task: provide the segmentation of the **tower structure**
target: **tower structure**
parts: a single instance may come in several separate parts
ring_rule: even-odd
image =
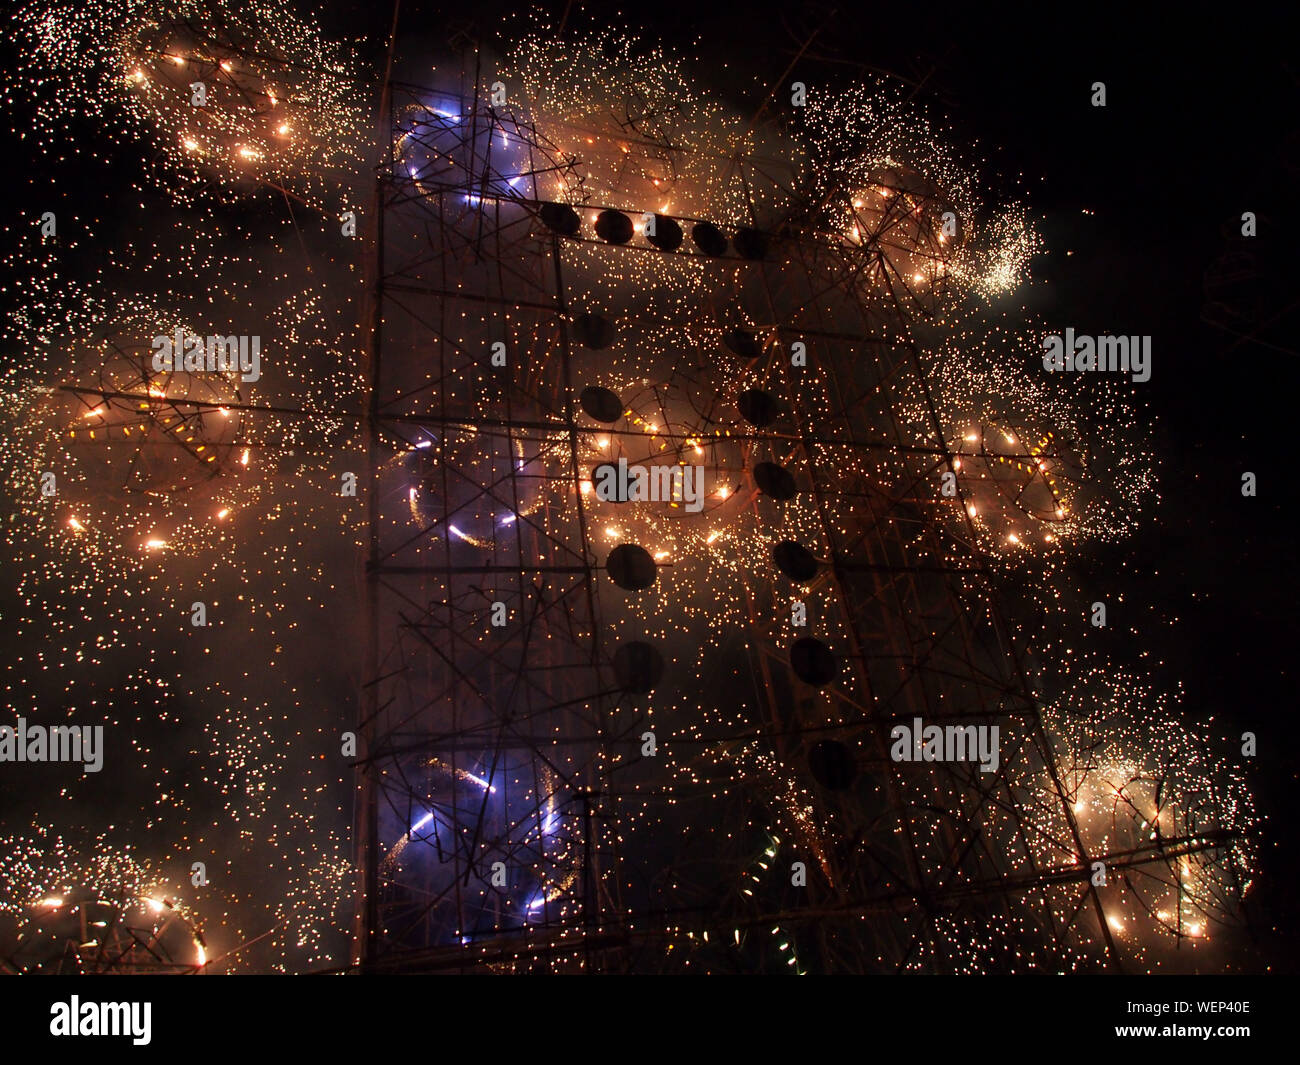
[[[943,435],[932,359],[919,338],[948,294],[950,265],[967,226],[942,186],[901,164],[806,194],[797,163],[770,148],[780,138],[752,129],[713,149],[682,141],[660,99],[616,93],[600,118],[555,116],[520,83],[496,83],[473,48],[459,87],[389,84],[389,152],[379,174],[371,367],[368,591],[372,648],[360,722],[358,966],[365,971],[501,969],[875,971],[1122,965],[1103,887],[1140,881],[1180,897],[1184,865],[1228,841],[1194,816],[1133,841],[1082,827],[1078,763],[1066,771],[973,528],[972,463],[1033,522],[1058,520],[1080,460],[1072,450],[1004,428],[998,441],[964,448]]]

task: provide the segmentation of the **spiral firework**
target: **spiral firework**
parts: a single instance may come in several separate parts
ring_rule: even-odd
[[[811,94],[798,130],[804,159],[818,164],[804,164],[805,197],[830,230],[858,245],[869,245],[877,255],[876,269],[864,275],[879,285],[891,281],[891,299],[905,292],[905,301],[928,306],[932,289],[941,289],[948,298],[967,293],[986,298],[1014,291],[1028,276],[1030,259],[1043,245],[1023,204],[999,202],[989,211],[981,199],[975,167],[952,147],[952,134],[900,98],[898,91],[878,82]]]
[[[362,113],[356,98],[357,70],[346,49],[323,39],[318,29],[281,0],[215,4],[173,0],[132,0],[128,3],[67,3],[38,0],[20,9],[14,21],[20,48],[20,66],[9,82],[10,91],[34,98],[37,133],[51,144],[80,116],[105,123],[112,132],[156,151],[149,165],[157,180],[188,204],[197,206],[241,195],[260,185],[282,189],[314,205],[335,202],[360,165]]]
[[[1196,723],[1179,714],[1176,703],[1131,674],[1086,663],[1075,669],[1077,679],[1045,713],[1049,730],[1060,745],[1055,764],[1069,791],[1078,823],[1089,847],[1123,853],[1158,855],[1158,859],[1125,870],[1107,890],[1106,920],[1113,930],[1139,943],[1141,957],[1158,966],[1164,959],[1161,952],[1181,940],[1204,941],[1215,928],[1238,920],[1240,903],[1250,889],[1259,855],[1253,831],[1259,820],[1251,794],[1230,755],[1231,743],[1210,718]],[[1195,844],[1212,839],[1215,846],[1203,850]]]
[[[952,316],[947,327],[924,334],[933,344],[928,353],[937,387],[932,394],[941,426],[938,462],[953,475],[950,522],[979,538],[983,552],[1008,563],[1037,556],[1043,563],[1091,544],[1120,542],[1138,526],[1142,513],[1158,503],[1156,467],[1152,444],[1152,420],[1122,389],[1098,383],[1085,390],[1034,378],[1030,368],[1041,349],[1040,329],[1010,330],[967,311]]]
[[[47,350],[60,352],[67,368],[46,384],[30,379],[9,395],[14,430],[6,444],[10,490],[23,502],[33,520],[48,523],[93,555],[120,552],[129,556],[164,550],[194,551],[212,545],[212,530],[235,510],[251,504],[259,488],[247,472],[249,449],[256,446],[240,410],[246,400],[237,374],[199,374],[155,369],[153,338],[193,332],[175,318],[140,301],[124,301],[70,332],[54,335]],[[47,374],[52,360],[47,357],[40,364]]]

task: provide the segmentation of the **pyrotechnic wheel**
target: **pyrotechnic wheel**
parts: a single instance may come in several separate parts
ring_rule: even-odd
[[[199,929],[174,901],[161,896],[126,894],[119,897],[78,888],[45,899],[27,909],[18,920],[13,945],[0,964],[18,973],[49,975],[126,973],[131,974],[184,974],[201,972],[208,961],[206,944]]]
[[[1088,853],[1110,856],[1102,898],[1111,932],[1126,948],[1139,954],[1178,939],[1198,941],[1210,937],[1212,928],[1233,924],[1240,899],[1250,890],[1257,846],[1243,829],[1255,820],[1254,802],[1238,767],[1215,750],[1219,742],[1206,725],[1191,722],[1187,713],[1127,671],[1086,661],[1077,665],[1063,693],[1044,713],[1052,740],[1061,746],[1055,767],[1066,786],[1076,823]]]
[[[395,453],[380,475],[385,497],[398,496],[403,499],[415,528],[479,547],[487,547],[501,537],[513,540],[518,522],[529,520],[544,504],[552,477],[548,473],[562,452],[564,441],[560,433],[509,437],[466,425],[448,427],[442,431],[420,430],[408,441],[395,442]],[[492,486],[490,492],[482,492],[482,485]]]
[[[154,368],[155,337],[174,337],[179,323],[155,308],[128,303],[90,325],[74,325],[69,336],[55,338],[71,355],[71,368],[48,385],[33,386],[15,435],[27,461],[10,469],[11,488],[37,514],[56,523],[60,536],[76,537],[93,553],[166,549],[186,553],[211,545],[213,526],[252,502],[261,486],[252,457],[256,444],[244,405],[248,401],[237,373],[172,371]]]
[[[54,393],[60,420],[66,424],[66,449],[83,483],[126,494],[165,495],[188,491],[233,471],[242,458],[243,398],[237,374],[175,372],[154,369],[149,338],[136,335],[137,321],[118,324],[89,347],[84,367],[68,390]]]
[[[459,905],[479,915],[458,932],[463,944],[510,929],[562,920],[568,913],[564,898],[580,872],[580,800],[554,772],[501,760],[493,767],[489,751],[482,761],[434,758],[425,763],[418,788],[422,796],[408,809],[384,811],[385,835],[392,821],[408,826],[389,850],[382,861],[383,876],[394,884],[390,901],[394,921],[411,920],[441,922]],[[471,884],[456,884],[458,866],[478,872]],[[422,883],[426,896],[407,895],[399,884]],[[462,832],[468,816],[477,826],[472,834]]]
[[[280,0],[198,3],[188,0],[79,1],[28,6],[18,20],[18,33],[29,45],[22,62],[28,77],[44,80],[52,70],[61,84],[52,104],[40,107],[39,122],[53,129],[79,114],[107,120],[119,132],[157,144],[164,179],[181,199],[203,204],[244,194],[263,182],[320,206],[338,192],[338,181],[360,165],[362,111],[357,103],[353,59]]]
[[[435,100],[410,104],[398,119],[395,139],[397,168],[425,195],[455,191],[455,195],[441,206],[449,218],[478,210],[483,203],[504,206],[542,201],[567,203],[581,200],[581,181],[572,161],[534,129],[527,127],[507,109],[492,108],[475,113],[462,113],[461,103]]]
[[[1032,537],[1050,542],[1056,537],[1051,527],[1069,521],[1075,498],[1088,471],[1084,448],[1073,441],[1068,430],[1034,429],[1014,420],[989,419],[968,428],[952,446],[955,466],[970,517],[997,543],[1017,544]]]

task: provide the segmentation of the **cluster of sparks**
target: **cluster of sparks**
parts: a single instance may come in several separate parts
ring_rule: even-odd
[[[5,96],[34,93],[38,138],[67,135],[71,118],[103,119],[113,141],[143,145],[153,161],[141,186],[171,201],[165,238],[141,220],[138,240],[105,254],[93,280],[67,278],[66,256],[94,242],[94,223],[62,211],[62,256],[26,231],[8,258],[36,292],[9,325],[24,358],[3,380],[3,473],[12,508],[5,539],[20,558],[21,632],[57,636],[36,670],[56,677],[60,712],[103,712],[123,728],[149,721],[132,746],[154,793],[141,803],[141,827],[176,837],[156,861],[178,867],[198,853],[240,884],[187,892],[208,933],[235,946],[271,927],[276,967],[328,965],[354,869],[344,855],[338,729],[310,712],[328,680],[297,685],[288,646],[328,625],[345,594],[323,542],[359,547],[360,505],[337,491],[341,472],[364,472],[355,429],[361,390],[351,296],[358,264],[332,216],[361,194],[359,76],[343,52],[283,3],[45,2],[24,7],[16,22],[23,63]],[[770,971],[804,971],[798,936],[763,908],[794,908],[777,884],[796,853],[822,878],[840,877],[831,852],[845,823],[764,733],[753,663],[776,633],[785,641],[792,594],[822,641],[844,647],[849,626],[830,582],[772,577],[772,544],[793,540],[825,558],[824,515],[810,492],[775,501],[753,487],[752,464],[798,465],[798,433],[755,424],[746,397],[803,395],[798,417],[837,406],[836,383],[810,340],[809,371],[795,381],[784,336],[754,298],[711,298],[749,285],[743,264],[693,253],[645,255],[587,239],[566,253],[569,304],[609,324],[620,343],[574,357],[584,380],[619,397],[618,417],[600,424],[579,414],[577,478],[564,471],[570,428],[555,411],[529,412],[542,427],[509,442],[479,428],[388,441],[393,456],[375,478],[391,521],[491,555],[517,546],[521,529],[581,505],[599,559],[623,543],[643,546],[659,567],[655,586],[636,598],[602,592],[607,638],[672,645],[671,678],[647,706],[618,708],[617,734],[660,733],[666,781],[638,777],[616,797],[621,849],[647,845],[668,809],[711,794],[720,808],[667,864],[661,889],[717,911],[714,929],[672,926],[665,949],[687,969],[725,968],[739,957]],[[493,196],[470,174],[456,209],[463,217],[537,200],[571,204],[589,233],[607,208],[627,212],[643,249],[646,215],[797,233],[847,269],[840,288],[883,318],[884,343],[914,346],[930,388],[881,400],[933,462],[928,520],[1031,588],[1023,635],[1043,660],[1060,651],[1038,623],[1082,614],[1081,590],[1064,588],[1064,563],[1131,530],[1155,499],[1154,460],[1129,396],[1088,381],[1050,387],[1032,369],[1039,329],[989,326],[989,301],[1015,292],[1041,244],[1021,204],[982,205],[977,171],[949,146],[952,137],[878,84],[815,89],[788,124],[751,121],[716,102],[676,58],[631,37],[557,39],[529,32],[501,62],[511,106],[499,112]],[[1126,852],[1178,839],[1109,889],[1107,921],[1154,968],[1166,943],[1205,939],[1250,884],[1256,816],[1241,777],[1208,738],[1138,680],[1079,663],[1058,673],[1043,712],[1054,772],[1026,773],[1012,783],[1039,821],[1025,863],[1070,864],[1051,795],[1063,779],[1088,853]],[[419,767],[437,788],[513,790],[529,808],[510,851],[532,864],[523,918],[565,922],[583,872],[577,806],[559,799],[571,764],[530,777],[432,760]],[[945,918],[928,941],[954,944],[948,957],[914,956],[908,966],[961,970],[1088,966],[1096,938],[1047,951],[1038,919],[1017,913],[998,928]],[[155,897],[157,875],[129,856],[111,870],[10,837],[0,904],[22,914],[68,884]],[[189,331],[259,333],[267,340],[267,375],[256,383],[150,371],[149,337]],[[400,114],[396,160],[419,195],[432,195],[468,162],[451,147],[469,116],[444,100]],[[619,459],[705,467],[704,502],[612,503],[595,498],[592,469]],[[842,469],[844,482],[899,495],[913,472],[882,424],[861,426],[878,447],[821,440],[804,457]],[[247,232],[211,248],[212,206],[270,191],[307,209],[313,230],[293,210],[270,250]],[[382,863],[387,874],[448,843],[458,825],[433,804],[412,807]],[[804,709],[803,727],[831,734],[852,724],[844,709],[868,698],[844,675],[837,696]],[[6,708],[39,715],[52,697],[26,666],[6,671]],[[674,870],[701,854],[732,878],[721,899],[685,887]],[[121,710],[101,707],[95,686],[123,647],[143,655],[141,670],[117,681]],[[181,656],[194,600],[221,619],[212,647]],[[449,339],[468,351],[501,322],[469,315]],[[275,899],[245,870],[267,854],[286,872]],[[469,486],[507,478],[520,489],[482,504]],[[197,249],[184,266],[158,266],[158,244]],[[168,743],[201,766],[175,784]],[[921,522],[889,531],[905,549],[929,533]],[[737,330],[752,338],[762,358],[734,351]],[[56,471],[59,493],[42,496],[41,474]],[[482,379],[440,383],[470,397]],[[538,340],[503,330],[513,352]],[[129,276],[148,277],[152,296],[133,293]],[[602,752],[599,774],[623,767]]]
[[[911,282],[927,286],[950,284],[958,294],[973,294],[987,299],[1013,291],[1027,279],[1031,259],[1043,246],[1024,204],[1001,202],[988,209],[980,199],[977,173],[952,146],[956,138],[884,84],[859,84],[844,89],[811,91],[798,123],[808,200],[825,212],[832,230],[857,244],[874,228],[864,215],[879,214],[891,201],[911,199],[914,212],[926,201],[925,210],[941,219],[946,211],[953,215],[949,233],[941,225],[930,240],[899,229],[887,244],[890,256],[909,261]]]
[[[1070,791],[1077,822],[1090,849],[1121,852],[1166,846],[1176,857],[1154,871],[1147,866],[1127,872],[1119,885],[1110,885],[1107,921],[1125,935],[1151,937],[1160,945],[1184,938],[1197,941],[1209,935],[1212,925],[1234,919],[1234,903],[1248,892],[1258,860],[1258,844],[1250,830],[1257,820],[1253,799],[1232,750],[1233,742],[1215,727],[1213,716],[1198,722],[1179,715],[1176,703],[1125,670],[1080,669],[1080,679],[1054,702],[1044,718],[1062,747],[1057,766]],[[1230,840],[1212,860],[1187,846],[1215,832]]]
[[[152,177],[189,202],[236,197],[260,182],[318,206],[338,196],[340,176],[354,173],[362,161],[357,136],[363,113],[357,102],[357,66],[345,46],[327,41],[284,0],[209,3],[198,0],[95,0],[89,3],[31,3],[20,10],[13,21],[22,60],[5,93],[31,95],[36,106],[34,136],[45,145],[60,143],[74,122],[90,119],[125,139],[147,145]]]
[[[16,581],[15,638],[31,651],[5,669],[5,707],[30,719],[103,723],[116,755],[136,768],[123,792],[134,807],[93,851],[146,834],[158,869],[205,863],[211,881],[184,890],[206,932],[232,952],[226,968],[300,968],[320,963],[338,948],[341,852],[325,828],[343,818],[344,765],[334,725],[306,717],[330,686],[317,668],[301,669],[301,640],[325,621],[353,586],[337,569],[357,546],[356,509],[340,505],[339,475],[364,468],[352,443],[363,381],[354,355],[360,242],[343,234],[338,215],[356,204],[365,145],[356,58],[283,2],[79,4],[36,2],[15,14],[18,59],[3,93],[16,131],[37,152],[73,159],[88,171],[136,159],[135,196],[122,205],[32,179],[33,211],[5,229],[9,303],[0,468],[10,512],[4,531]],[[180,330],[189,336],[253,335],[264,344],[262,377],[155,370],[151,340]],[[33,824],[85,825],[72,769],[58,803]],[[252,873],[272,866],[283,892]],[[194,624],[196,603],[206,612],[206,627]]]
[[[962,505],[953,507],[953,521],[972,530],[984,553],[1010,563],[1032,557],[1045,567],[1089,544],[1120,541],[1138,525],[1141,512],[1158,502],[1151,416],[1137,406],[1130,392],[1107,381],[1056,381],[1033,372],[1033,358],[1047,329],[1013,329],[983,322],[957,321],[948,326],[929,353],[941,403],[942,448],[950,458]]]
[[[152,863],[128,850],[117,850],[102,836],[85,852],[39,826],[28,836],[8,839],[0,864],[0,932],[5,941],[0,967],[9,972],[79,973],[149,971],[197,972],[211,961],[195,915]]]

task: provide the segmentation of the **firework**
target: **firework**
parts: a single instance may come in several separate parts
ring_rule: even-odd
[[[424,574],[375,624],[396,638],[373,668],[376,678],[421,676],[432,698],[421,704],[391,682],[376,698],[396,724],[370,739],[385,751],[375,824],[386,855],[376,887],[388,934],[492,964],[482,939],[528,925],[536,873],[494,885],[486,869],[511,864],[523,810],[535,806],[526,752],[600,794],[598,828],[588,840],[610,871],[559,879],[547,928],[557,936],[591,904],[582,883],[610,901],[601,918],[672,941],[669,965],[801,967],[810,951],[829,969],[907,960],[915,968],[1089,968],[1116,948],[1110,923],[1076,919],[1093,855],[1159,882],[1175,848],[1158,846],[1131,860],[1116,834],[1094,835],[1079,800],[1078,740],[1041,706],[1075,678],[1043,669],[1083,602],[1062,578],[1064,560],[1130,534],[1156,499],[1153,455],[1140,408],[1122,390],[1043,382],[1033,372],[1044,326],[992,324],[990,302],[1023,284],[1039,240],[1022,204],[980,202],[977,165],[950,148],[951,135],[880,84],[821,90],[787,123],[749,122],[709,103],[675,58],[631,39],[554,41],[527,36],[494,71],[508,92],[490,107],[448,91],[415,91],[395,109],[396,185],[422,194],[394,208],[383,260],[399,284],[384,323],[384,450],[375,570],[387,595],[406,574]],[[924,711],[965,728],[1000,726],[1005,762],[988,767],[1015,798],[1011,810],[981,800],[989,788],[977,767],[901,767],[889,757],[890,728]],[[597,487],[628,468],[701,469],[706,491],[622,502]],[[941,925],[884,901],[912,890],[953,899],[1004,899]],[[1254,860],[1201,833],[1186,839],[1223,894]],[[1006,646],[998,584],[1028,591],[1015,632],[1040,663],[1026,679]],[[397,751],[454,750],[441,786]],[[1224,763],[1183,759],[1198,767],[1180,807],[1224,775]],[[405,292],[435,292],[445,315],[435,325],[408,304]],[[547,573],[597,569],[591,599]],[[1182,750],[1206,739],[1150,707]],[[1109,765],[1140,771],[1117,756],[1138,738],[1111,727]],[[570,672],[595,659],[615,677],[612,690]],[[661,873],[623,876],[614,856],[631,852]],[[477,797],[458,771],[495,783],[507,765],[502,791]],[[1255,820],[1236,791],[1237,812],[1227,832],[1249,835]],[[770,150],[784,161],[756,187],[757,156]],[[799,909],[810,905],[826,919],[814,943]],[[415,373],[401,351],[435,352]],[[416,899],[438,899],[415,931]],[[1154,915],[1172,905],[1154,889],[1146,898]],[[942,947],[943,935],[966,937],[969,951]],[[1082,844],[1048,853],[1078,828]],[[1048,928],[1056,947],[1028,946]]]
[[[1149,418],[1123,386],[1034,372],[1047,324],[992,320],[1023,285],[1042,242],[1023,203],[982,198],[981,160],[882,82],[818,86],[792,115],[733,113],[671,53],[631,36],[522,34],[490,68],[491,102],[450,86],[396,88],[380,235],[366,273],[378,296],[374,360],[358,358],[362,249],[333,216],[369,193],[358,68],[281,3],[43,3],[21,9],[14,90],[31,90],[41,146],[86,116],[151,157],[138,189],[160,207],[108,250],[81,213],[59,208],[59,237],[8,230],[7,262],[30,286],[7,324],[21,358],[4,372],[0,455],[13,508],[6,539],[22,568],[15,630],[36,664],[6,687],[6,713],[48,720],[94,714],[123,733],[137,767],[125,830],[160,842],[102,868],[45,839],[14,841],[0,900],[42,958],[76,931],[79,967],[104,946],[81,923],[163,939],[176,966],[295,970],[338,965],[360,874],[365,965],[576,969],[616,965],[603,943],[652,942],[663,967],[690,971],[1077,970],[1123,955],[1160,969],[1176,946],[1219,939],[1256,875],[1258,814],[1211,721],[1199,724],[1142,678],[1072,652],[1089,597],[1069,565],[1130,535],[1158,501]],[[1000,764],[903,765],[889,755],[892,729],[923,714],[957,728],[1001,728]],[[260,372],[157,366],[155,337],[257,337]],[[214,210],[264,186],[278,194],[274,219],[216,228]],[[609,469],[668,470],[651,499],[618,500],[597,487]],[[351,771],[361,777],[357,841],[342,834]],[[207,863],[213,886],[165,877]],[[353,665],[369,625],[373,659]],[[356,594],[363,547],[368,597]]]
[[[356,67],[344,48],[323,39],[318,29],[280,0],[260,0],[255,4],[199,3],[186,0],[133,0],[126,4],[100,2],[77,4],[38,0],[19,10],[14,22],[20,49],[20,65],[9,88],[33,99],[38,136],[53,145],[77,117],[102,122],[113,135],[158,149],[148,167],[182,201],[195,205],[235,196],[263,184],[317,205],[335,201],[360,168],[362,113],[356,101]]]

